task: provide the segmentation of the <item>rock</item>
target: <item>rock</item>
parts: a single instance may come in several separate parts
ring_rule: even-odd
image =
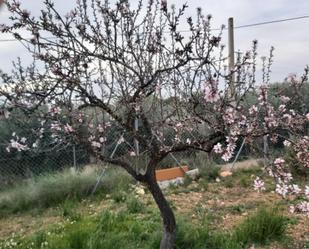
[[[220,177],[224,178],[232,175],[233,173],[232,172],[228,170],[223,170],[225,171],[222,171],[219,173]]]
[[[215,180],[217,182],[221,182],[220,178],[217,177]]]
[[[180,177],[176,178],[171,180],[161,181],[158,182],[159,187],[163,190],[166,189],[171,186],[178,186],[183,184],[184,182],[184,178]]]
[[[199,176],[199,169],[192,169],[194,170],[187,171],[186,174],[187,176],[194,180],[196,180]]]

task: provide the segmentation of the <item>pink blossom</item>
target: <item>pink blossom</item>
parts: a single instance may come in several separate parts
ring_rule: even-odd
[[[280,105],[278,109],[280,113],[281,112],[285,112],[286,110],[286,106],[282,104],[283,105]]]
[[[10,148],[16,149],[16,150],[20,152],[20,151],[24,151],[29,149],[28,146],[21,143],[13,139],[11,139],[10,142],[9,146],[7,147],[7,151],[10,152]]]
[[[283,143],[285,147],[290,147],[291,146],[291,142],[287,140],[283,140],[285,141]]]
[[[92,134],[88,139],[89,142],[93,141],[95,138]]]
[[[123,136],[121,136],[121,137],[117,142],[118,145],[120,145],[120,144],[125,142],[125,140]]]
[[[129,154],[129,155],[133,157],[134,156],[136,156],[136,153],[134,151],[130,151]]]
[[[96,141],[92,141],[91,144],[92,147],[97,148],[101,148],[101,143],[100,143]]]
[[[286,122],[289,126],[291,124],[292,120],[292,116],[289,114],[285,113],[284,115],[283,113],[283,117],[282,115],[283,119],[286,119]]]
[[[266,190],[265,189],[265,185],[264,181],[262,181],[259,177],[255,177],[257,178],[254,180],[254,189],[259,192],[262,191]]]
[[[175,127],[178,128],[184,127],[183,126],[183,124],[179,122],[177,123],[176,123]]]
[[[249,114],[251,115],[255,115],[258,111],[258,109],[254,104],[249,110]]]
[[[55,122],[56,123],[52,123],[51,126],[51,130],[54,131],[61,131],[61,127],[60,124]]]
[[[60,113],[61,111],[61,109],[59,107],[53,106],[49,108],[49,112],[51,115],[52,116],[53,116]]]
[[[139,112],[141,110],[141,106],[138,104],[136,104],[134,108],[136,112]]]
[[[98,128],[97,128],[100,133],[103,133],[104,131],[104,127],[103,129],[102,125],[98,125]]]
[[[281,175],[283,178],[284,182],[287,182],[285,183],[292,181],[293,179],[293,177],[291,173],[282,173]]]
[[[224,118],[228,125],[229,124],[233,124],[235,122],[236,118],[236,110],[234,108],[230,107],[226,109],[224,116]]]
[[[74,132],[74,130],[72,126],[67,123],[64,127],[65,132],[70,133]]]
[[[297,75],[294,73],[293,73],[289,74],[289,75],[286,79],[287,82],[293,84],[297,83]]]
[[[37,148],[38,146],[38,141],[36,141],[32,144],[32,148]]]
[[[289,111],[293,117],[294,115],[295,117],[296,113],[295,110],[291,109]]]
[[[299,205],[298,203],[296,207],[297,211],[304,213],[309,217],[309,202],[307,201],[303,201],[299,203]]]
[[[222,144],[221,143],[217,143],[214,147],[215,148],[213,148],[215,153],[220,154],[223,152],[222,148]]]
[[[100,143],[104,143],[106,140],[106,138],[102,137],[99,138]]]
[[[233,157],[228,153],[224,153],[221,158],[226,162],[227,162]]]
[[[188,138],[186,139],[186,143],[190,145],[191,144],[191,140],[192,139]]]
[[[281,158],[276,158],[274,162],[275,165],[283,165],[285,162],[285,160]]]
[[[301,190],[298,185],[294,184],[290,186],[291,192],[294,194],[298,194],[302,191]]]
[[[281,96],[280,98],[283,103],[286,103],[290,101],[290,98],[286,96]]]
[[[275,114],[270,114],[270,115],[265,117],[264,119],[266,123],[267,126],[272,127],[277,127],[279,124],[278,119],[273,115]]]
[[[174,140],[175,142],[179,143],[181,141],[179,136],[180,135],[176,134]]]
[[[218,82],[214,80],[210,80],[205,83],[204,94],[204,99],[206,102],[213,103],[219,100],[218,87]]]
[[[288,187],[286,184],[278,184],[276,185],[276,189],[275,191],[284,198],[285,198],[288,193],[289,188]]]

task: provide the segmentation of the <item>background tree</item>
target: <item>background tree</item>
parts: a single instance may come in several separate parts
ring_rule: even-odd
[[[237,140],[246,137],[249,144],[257,137],[270,135],[275,141],[279,127],[293,133],[297,139],[309,117],[305,112],[291,111],[284,106],[274,107],[268,102],[267,89],[269,77],[263,77],[263,81],[257,89],[255,76],[256,66],[256,41],[251,50],[238,59],[234,70],[229,73],[224,65],[223,47],[220,42],[222,30],[213,36],[210,24],[211,16],[205,16],[199,8],[195,18],[184,17],[187,4],[178,9],[174,6],[169,8],[166,1],[151,0],[147,2],[140,0],[136,8],[131,8],[128,0],[120,0],[112,7],[108,1],[92,0],[78,0],[75,8],[64,16],[60,14],[51,0],[44,0],[45,6],[39,17],[32,16],[30,12],[24,9],[17,0],[7,1],[7,6],[12,14],[10,23],[1,26],[1,32],[10,33],[24,45],[34,59],[33,64],[25,68],[19,62],[11,75],[1,73],[5,85],[0,90],[3,112],[12,109],[19,109],[37,116],[44,131],[50,132],[54,144],[84,144],[91,153],[104,162],[124,168],[129,174],[148,188],[160,210],[163,221],[164,232],[160,248],[165,249],[173,248],[176,234],[176,223],[174,215],[155,179],[155,170],[163,159],[173,152],[192,150],[208,152],[214,151],[227,161],[233,156]],[[111,130],[137,141],[149,159],[142,169],[134,166],[134,160],[128,160],[129,156],[134,157],[138,151],[131,150],[125,155],[121,155],[111,158],[107,148],[110,141],[108,135]],[[266,169],[278,181],[277,192],[285,196],[289,194],[309,194],[304,190],[295,191],[290,183],[292,179],[284,166],[284,161],[278,159]],[[292,144],[300,155],[299,159],[308,168],[308,153],[303,148],[309,148],[309,138],[302,136]],[[28,150],[31,146],[16,136],[8,146],[8,150]],[[295,76],[290,79],[292,87],[299,89],[307,79],[307,72],[298,80]],[[248,109],[243,102],[248,94],[257,95],[255,104]],[[265,187],[261,179],[256,179],[255,188],[261,190]],[[33,37],[27,40],[19,31],[27,31]],[[184,34],[180,30],[180,24],[185,24],[188,32]],[[42,105],[48,105],[48,111],[44,113],[39,111]],[[173,141],[164,139],[167,133],[173,136]],[[136,130],[135,123],[137,118],[142,128]],[[230,89],[231,84],[238,90],[233,95]],[[231,73],[236,74],[236,82],[231,82]],[[269,67],[265,67],[265,75],[269,76]],[[281,101],[286,102],[293,100],[281,97]],[[272,63],[272,53],[268,65]],[[301,206],[300,210],[307,211]]]

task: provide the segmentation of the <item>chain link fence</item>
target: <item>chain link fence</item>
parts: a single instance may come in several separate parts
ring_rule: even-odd
[[[80,145],[69,145],[55,149],[37,148],[36,150],[16,151],[7,152],[6,147],[9,140],[9,136],[5,139],[0,136],[0,188],[10,185],[19,181],[43,175],[59,172],[72,167],[78,170],[82,170],[85,165],[94,165],[100,163],[91,155],[87,149]],[[107,157],[114,158],[120,158],[134,165],[137,170],[141,171],[145,170],[149,161],[149,152],[142,145],[137,143],[132,136],[125,134],[120,130],[116,128],[111,130],[105,134],[106,136],[106,145],[102,147],[100,152]],[[187,165],[191,168],[200,167],[214,161],[220,164],[220,158],[214,154],[210,155],[192,150],[171,153],[160,163],[159,168],[164,168]],[[163,139],[165,145],[172,145],[175,138],[175,133],[172,128],[169,132],[165,132]],[[244,146],[240,152],[240,158],[236,157],[237,161],[252,156],[253,151],[248,146]],[[191,133],[185,135],[184,140],[191,138],[192,140],[197,134]],[[243,144],[240,140],[236,150],[237,152]]]
[[[86,150],[80,148],[76,148],[76,146],[69,146],[60,150],[41,151],[39,152],[24,151],[11,153],[6,153],[1,147],[0,170],[0,188],[11,184],[18,181],[30,178],[63,170],[71,167],[80,168],[89,163],[90,161],[90,157]]]
[[[19,151],[15,150],[9,152],[6,150],[9,139],[4,140],[0,138],[0,188],[2,188],[23,180],[43,175],[59,172],[72,167],[78,170],[82,170],[87,165],[94,166],[100,162],[94,157],[90,153],[87,149],[80,145],[67,145],[62,148],[50,149],[39,148],[35,150],[31,150]],[[136,170],[145,170],[149,159],[149,151],[139,144],[129,135],[124,134],[119,131],[115,131],[106,134],[106,145],[102,149],[101,153],[110,158],[120,158],[130,163],[135,166]],[[183,165],[188,165],[194,169],[196,162],[201,159],[196,152],[191,150],[183,152],[176,152],[171,154],[160,163],[159,168],[173,167]],[[172,137],[165,137],[166,140],[172,140],[173,135],[169,135]]]

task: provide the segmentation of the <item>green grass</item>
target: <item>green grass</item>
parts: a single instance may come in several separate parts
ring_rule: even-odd
[[[259,210],[247,218],[241,223],[234,228],[230,233],[217,233],[213,234],[207,244],[209,246],[206,248],[221,249],[235,249],[248,248],[252,245],[265,245],[271,242],[275,241],[284,242],[286,235],[286,230],[289,220],[284,216],[276,209],[268,209],[264,208]]]
[[[128,212],[133,214],[135,213],[139,213],[143,212],[146,208],[144,203],[139,200],[139,199],[134,196],[130,196],[127,200],[126,205],[127,203],[127,210]]]
[[[199,168],[200,172],[200,175],[202,179],[209,181],[215,181],[219,176],[219,172],[220,174],[221,167],[213,164],[207,164]]]
[[[0,216],[2,216],[14,213],[37,209],[42,209],[59,205],[69,200],[78,202],[84,198],[89,197],[94,186],[97,180],[98,174],[99,172],[94,171],[90,173],[83,173],[67,170],[66,171],[38,177],[16,186],[9,190],[0,192]],[[128,189],[129,185],[132,181],[130,177],[123,171],[117,170],[109,170],[102,179],[98,187],[96,194],[110,194],[115,192],[119,192],[119,189]]]
[[[103,212],[99,217],[93,218],[85,218],[74,223],[70,223],[62,227],[39,232],[29,238],[24,239],[20,238],[13,238],[13,241],[17,243],[16,249],[27,249],[25,248],[39,249],[43,248],[50,249],[103,249],[121,248],[136,249],[140,248],[147,249],[159,248],[161,236],[161,220],[159,214],[151,209],[142,219],[136,215],[130,214],[126,212],[113,213],[108,211]],[[208,239],[208,230],[204,224],[198,225],[192,225],[186,220],[180,217],[178,223],[178,233],[176,243],[176,249],[200,249],[204,248],[204,241]],[[4,245],[11,241],[12,237],[5,242],[0,243],[0,248],[7,249],[11,247]]]
[[[244,244],[254,243],[263,245],[273,240],[278,240],[282,239],[285,233],[287,227],[288,221],[286,217],[282,215],[278,209],[270,209],[272,210],[264,209],[260,209],[258,212],[248,218],[236,228],[233,235],[233,239],[238,242]]]
[[[95,217],[84,217],[74,222],[69,222],[64,225],[55,225],[49,229],[41,231],[30,237],[26,238],[11,238],[6,241],[0,242],[0,248],[5,249],[12,248],[4,245],[15,241],[18,246],[12,247],[18,249],[39,249],[43,248],[50,249],[110,249],[114,248],[143,249],[148,249],[159,248],[161,236],[161,219],[157,211],[151,208],[147,208],[147,212],[143,212],[138,215],[126,210],[115,212],[105,211],[101,214]],[[253,244],[259,244],[263,245],[273,241],[279,241],[284,238],[287,221],[285,217],[273,210],[261,209],[235,227],[234,231],[226,232],[220,232],[220,230],[210,230],[207,219],[203,218],[193,224],[190,219],[183,216],[177,216],[177,235],[175,249],[236,249],[247,248]]]
[[[122,171],[109,170],[103,178],[96,194],[101,198],[108,193],[112,200],[112,212],[106,211],[99,215],[93,216],[86,214],[79,213],[79,201],[89,196],[90,191],[95,183],[98,175],[97,171],[86,174],[67,171],[53,175],[43,176],[16,187],[10,191],[0,192],[0,214],[8,214],[36,208],[43,208],[57,206],[57,210],[65,219],[64,223],[52,225],[48,228],[27,237],[14,237],[0,243],[0,249],[14,248],[19,249],[102,249],[118,248],[139,249],[148,249],[159,248],[162,231],[161,219],[157,209],[148,206],[137,197],[128,191],[132,182],[131,178]],[[227,233],[212,227],[211,216],[217,215],[222,218],[219,209],[211,211],[197,205],[194,210],[198,218],[193,223],[191,217],[177,216],[177,228],[176,249],[236,249],[249,248],[252,244],[263,245],[276,241],[281,242],[285,237],[285,233],[288,221],[278,210],[261,209],[254,213]],[[229,181],[222,180],[226,184],[234,184],[247,185],[241,180],[259,172],[258,169],[245,170],[236,171],[232,177],[225,178]],[[207,184],[216,177],[217,168],[212,172],[205,173],[199,181],[199,186],[204,188],[202,184]],[[241,214],[248,207],[240,204],[230,207],[229,212],[235,214]],[[171,206],[175,209],[174,202],[170,202]]]

